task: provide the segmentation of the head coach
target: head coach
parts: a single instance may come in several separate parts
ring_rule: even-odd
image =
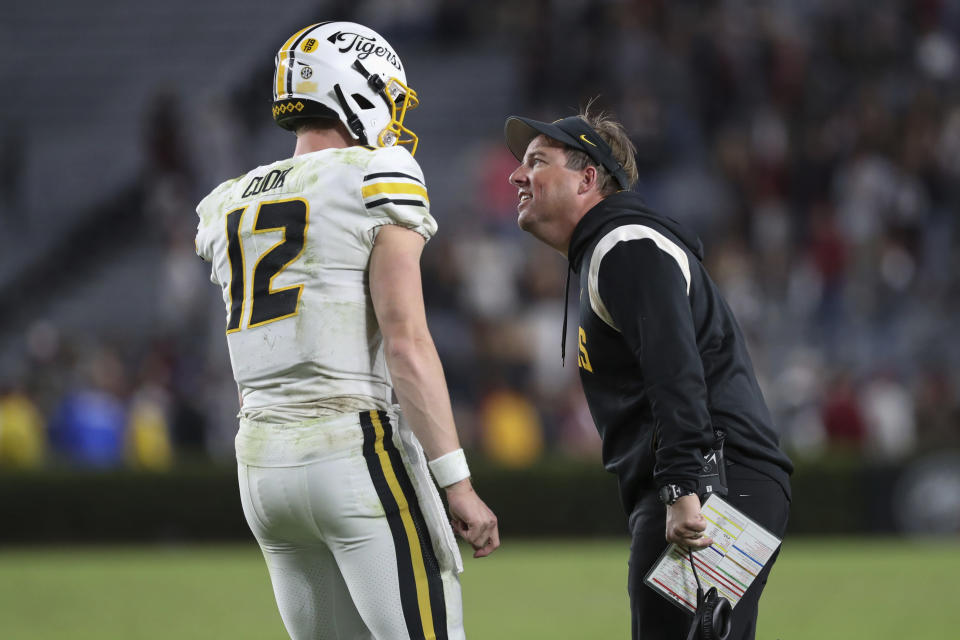
[[[521,164],[508,178],[518,190],[518,226],[565,255],[580,284],[578,366],[586,399],[603,442],[602,453],[605,469],[616,474],[632,537],[629,576],[633,637],[646,640],[683,638],[690,624],[689,616],[642,583],[645,575],[669,541],[697,551],[710,546],[697,492],[704,494],[704,458],[722,445],[728,502],[780,538],[784,534],[789,514],[791,462],[779,448],[778,437],[756,379],[744,338],[735,318],[702,263],[703,248],[698,238],[673,220],[648,209],[632,188],[637,179],[634,149],[622,126],[609,118],[585,113],[548,123],[511,115],[505,123],[506,144]],[[734,609],[730,638],[754,639],[759,599],[775,556],[766,565]]]

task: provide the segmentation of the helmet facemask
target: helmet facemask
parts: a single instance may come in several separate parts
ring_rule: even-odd
[[[369,74],[358,59],[352,67],[365,76],[370,87],[384,99],[390,112],[390,120],[377,136],[377,142],[379,147],[387,147],[397,145],[409,145],[411,154],[414,155],[418,145],[418,138],[414,132],[402,124],[408,111],[414,109],[420,104],[416,92],[396,77],[390,77],[385,83],[382,77],[376,74]]]

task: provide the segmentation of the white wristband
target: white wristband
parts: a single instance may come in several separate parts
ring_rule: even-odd
[[[428,462],[428,465],[439,487],[444,488],[471,476],[466,460],[464,450],[461,448],[448,453]]]

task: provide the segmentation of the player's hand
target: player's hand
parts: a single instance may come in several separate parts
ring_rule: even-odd
[[[697,551],[712,545],[712,538],[704,537],[703,532],[707,526],[707,521],[701,514],[701,505],[698,495],[690,494],[679,498],[673,505],[668,505],[666,509],[666,541]]]
[[[469,477],[446,488],[451,520],[454,531],[475,549],[474,558],[487,556],[500,546],[500,541],[496,516],[473,490]]]

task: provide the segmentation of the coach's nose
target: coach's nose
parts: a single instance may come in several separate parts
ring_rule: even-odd
[[[528,183],[529,181],[525,164],[520,164],[510,175],[508,179],[510,183],[515,186],[520,187]]]

